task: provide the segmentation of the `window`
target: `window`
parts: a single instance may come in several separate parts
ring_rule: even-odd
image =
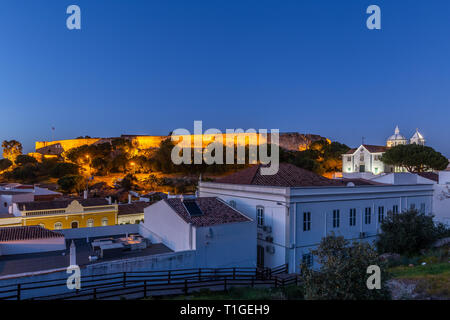
[[[362,152],[360,155],[360,161],[363,162],[364,162],[364,155]]]
[[[257,266],[260,267],[264,267],[264,247],[259,245],[257,247]]]
[[[311,213],[309,212],[304,212],[303,215],[303,231],[310,231],[311,229]]]
[[[94,220],[92,219],[88,219],[87,222],[87,227],[94,227]]]
[[[351,162],[352,157],[350,156],[347,157],[347,162]]]
[[[101,222],[102,226],[107,226],[108,224],[108,218],[104,217],[106,218],[102,218]]]
[[[384,218],[384,208],[385,207],[382,206],[378,207],[378,222],[381,223],[383,222]]]
[[[78,221],[72,221],[71,226],[72,229],[75,229],[79,227],[79,225]]]
[[[394,205],[393,208],[392,212],[395,214],[398,214],[399,213],[399,209],[398,205]]]
[[[8,206],[7,202],[4,202],[4,207],[7,207]]]
[[[56,222],[54,225],[54,229],[57,230],[61,230],[62,228],[62,223],[60,222]]]
[[[371,209],[370,207],[366,207],[365,210],[365,224],[371,224]]]
[[[378,169],[376,166],[374,169],[375,174],[378,174]]]
[[[333,210],[333,228],[339,228],[340,222],[340,211],[338,210]]]
[[[264,208],[260,206],[259,206],[256,208],[257,212],[257,223],[258,227],[260,227],[264,226]]]
[[[413,202],[410,206],[411,211],[412,210],[415,210],[416,208],[416,206]]]
[[[233,200],[232,199],[229,203],[230,206],[235,209],[236,207],[236,202]]]
[[[311,253],[307,253],[302,255],[302,264],[307,266],[308,268],[312,267],[313,263],[313,255]]]
[[[349,225],[351,226],[355,226],[356,224],[356,209],[354,208],[352,209],[350,209],[349,221]]]
[[[426,204],[425,203],[421,203],[420,208],[420,213],[425,214],[426,208]]]

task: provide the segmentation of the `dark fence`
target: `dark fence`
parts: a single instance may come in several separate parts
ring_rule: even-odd
[[[298,279],[297,275],[287,276],[288,268],[287,264],[274,268],[206,268],[159,271],[149,271],[114,273],[88,276],[81,276],[81,290],[68,290],[67,285],[67,278],[43,281],[28,282],[15,285],[0,286],[0,300],[59,299],[103,299],[125,297],[137,298],[155,295],[187,294],[192,291],[207,288],[218,290],[226,290],[232,286],[275,286],[298,285]]]

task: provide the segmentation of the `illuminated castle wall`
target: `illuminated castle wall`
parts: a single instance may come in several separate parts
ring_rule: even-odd
[[[111,143],[114,138],[84,138],[82,139],[75,139],[48,141],[39,141],[35,142],[35,146],[36,152],[45,155],[58,155],[65,151],[84,145],[98,144],[103,143]],[[289,150],[305,150],[312,142],[325,138],[317,135],[295,133],[280,133],[279,142],[280,147]],[[169,136],[122,135],[121,138],[131,140],[138,149],[142,149],[158,148],[163,140],[171,137]],[[255,145],[266,143],[270,138],[266,140],[264,136],[259,134],[237,133],[234,138],[236,145],[248,144]],[[202,136],[203,147],[214,141],[215,135],[210,134]],[[200,137],[193,135],[188,136],[179,136],[185,139],[191,139],[193,146],[195,139]],[[226,144],[227,135],[223,133],[223,143]]]

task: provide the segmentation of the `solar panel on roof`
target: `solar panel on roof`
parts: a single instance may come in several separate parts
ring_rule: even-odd
[[[195,216],[199,216],[203,215],[203,213],[199,207],[195,200],[184,200],[183,202],[191,217]]]

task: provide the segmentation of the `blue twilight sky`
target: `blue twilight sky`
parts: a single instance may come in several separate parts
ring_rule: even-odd
[[[2,0],[0,4],[0,140],[16,138],[23,143],[26,151],[34,151],[34,140],[51,140],[54,125],[56,139],[74,138],[81,135],[100,136],[117,136],[121,134],[167,134],[178,127],[193,130],[193,120],[203,120],[204,128],[278,128],[282,131],[295,131],[319,134],[352,146],[359,145],[363,135],[367,144],[383,144],[398,123],[402,133],[409,138],[418,127],[425,136],[428,144],[450,157],[450,1],[314,0],[277,1],[223,0]],[[71,4],[80,5],[82,17],[82,30],[72,32],[66,28],[66,8]],[[367,30],[365,9],[372,4],[381,6],[382,30]]]

